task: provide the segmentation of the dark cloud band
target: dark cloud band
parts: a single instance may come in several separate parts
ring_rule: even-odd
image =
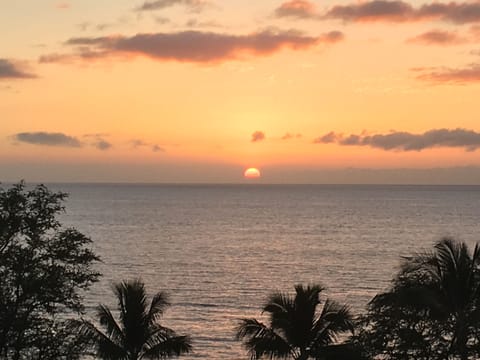
[[[157,0],[155,1],[148,1],[136,9],[138,11],[151,11],[164,9],[170,7],[177,5],[181,5],[186,7],[193,11],[198,12],[211,5],[207,1],[201,0]]]
[[[378,21],[395,22],[409,22],[429,20],[439,20],[459,24],[473,23],[480,22],[480,1],[454,2],[435,2],[429,3],[416,7],[406,1],[400,0],[371,0],[343,5],[337,5],[332,7],[323,14],[316,12],[314,5],[310,0],[289,0],[280,5],[275,11],[275,16],[280,17],[312,18],[323,19],[337,19],[349,22],[374,22]]]
[[[451,2],[447,3],[435,2],[415,8],[410,4],[401,0],[374,0],[361,3],[339,6],[335,6],[328,11],[325,15],[326,18],[334,18],[349,21],[359,22],[364,21],[395,21],[399,22],[406,21],[419,21],[431,19],[436,19],[459,24],[480,22],[480,2]]]
[[[66,45],[76,47],[77,53],[64,55],[60,54],[47,55],[40,58],[40,62],[57,62],[77,60],[93,60],[118,55],[140,55],[163,61],[170,60],[185,62],[195,62],[199,63],[218,62],[241,58],[247,55],[254,55],[258,56],[271,54],[285,48],[297,50],[308,48],[320,44],[329,44],[338,42],[343,39],[343,33],[334,31],[315,37],[307,36],[295,31],[264,31],[246,35],[234,35],[210,32],[192,31],[174,33],[150,33],[140,34],[130,37],[123,36],[101,37],[91,37],[73,38],[67,41]]]
[[[344,135],[331,132],[314,140],[314,143],[334,143],[345,146],[367,146],[384,150],[407,151],[420,151],[426,149],[442,147],[459,148],[463,148],[467,151],[474,151],[480,147],[480,133],[472,130],[458,128],[456,129],[436,129],[430,130],[422,134],[414,134],[407,132],[393,132],[386,134],[380,134],[368,135],[364,134],[356,135],[358,134]]]
[[[23,133],[18,133],[13,136],[15,140],[21,142],[30,144],[50,146],[73,147],[81,147],[82,144],[77,138],[60,133],[38,132],[21,132]]]
[[[23,70],[21,66],[16,62],[9,60],[0,58],[0,79],[20,79],[35,78],[36,76]]]

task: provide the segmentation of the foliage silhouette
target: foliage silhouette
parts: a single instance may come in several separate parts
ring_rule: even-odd
[[[97,309],[97,316],[103,331],[99,329],[91,322],[84,320],[78,322],[76,326],[80,334],[89,340],[89,347],[94,350],[95,355],[102,359],[117,360],[164,359],[188,353],[192,350],[190,336],[179,336],[171,329],[160,325],[158,321],[166,308],[170,305],[167,296],[163,291],[154,295],[149,305],[147,301],[147,297],[144,284],[139,280],[120,282],[114,286],[114,292],[118,301],[119,321],[116,320],[109,308],[104,305],[99,305]]]
[[[324,288],[318,285],[307,286],[297,285],[295,289],[296,293],[294,297],[279,293],[275,293],[270,296],[263,309],[269,315],[269,322],[268,326],[255,319],[241,319],[236,331],[236,338],[243,341],[244,345],[249,352],[251,359],[270,358],[291,358],[301,360],[311,359],[335,358],[335,350],[346,352],[347,348],[341,348],[334,345],[337,335],[348,331],[353,332],[352,316],[347,306],[327,299],[323,304],[323,308],[319,311],[321,301],[320,296]]]
[[[67,195],[59,192],[52,192],[42,185],[27,191],[24,182],[19,182],[8,189],[0,188],[0,359],[72,359],[79,358],[81,339],[73,335],[64,319],[83,310],[81,293],[98,279],[99,274],[92,270],[92,265],[99,259],[89,248],[92,240],[74,229],[62,229],[57,217],[64,209],[63,202]]]
[[[369,305],[369,311],[363,320],[363,330],[360,335],[360,339],[369,350],[372,357],[377,356],[388,359],[404,359],[408,358],[425,359],[460,359],[465,360],[470,357],[477,358],[480,354],[479,340],[480,322],[480,252],[477,244],[471,253],[466,244],[446,238],[435,244],[433,252],[422,254],[406,259],[399,274],[395,277],[391,290],[375,297]]]

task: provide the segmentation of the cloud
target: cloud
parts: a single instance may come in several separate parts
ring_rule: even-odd
[[[344,5],[338,5],[333,7],[325,14],[325,18],[341,19],[341,20],[354,22],[383,21],[407,21],[414,16],[414,10],[411,5],[402,1],[374,0],[354,4]]]
[[[107,141],[103,139],[99,139],[95,141],[93,145],[98,149],[101,150],[107,150],[111,148],[112,146],[112,144]]]
[[[317,17],[316,9],[314,4],[307,0],[292,0],[282,3],[275,11],[275,16],[279,18],[286,17],[302,18],[304,19],[313,18]]]
[[[130,145],[131,144],[133,148],[137,148],[145,146],[146,146],[150,145],[142,140],[138,139],[134,139],[130,141]]]
[[[455,32],[452,32],[440,30],[433,30],[426,32],[414,37],[407,40],[407,42],[420,44],[427,45],[440,45],[445,46],[462,44],[468,42],[468,39],[460,36]]]
[[[472,130],[458,128],[456,129],[433,129],[420,134],[414,134],[407,132],[392,132],[385,134],[380,134],[368,135],[363,133],[359,135],[354,134],[348,135],[338,134],[331,132],[314,140],[315,143],[335,143],[345,146],[367,146],[381,149],[389,151],[420,151],[426,149],[441,147],[458,148],[463,148],[467,151],[474,151],[480,147],[480,133]]]
[[[37,132],[22,132],[14,135],[13,138],[17,141],[30,144],[50,146],[71,147],[77,148],[82,146],[82,143],[75,137],[69,136],[65,134],[61,133]]]
[[[338,135],[333,132],[329,132],[329,133],[315,139],[314,139],[313,143],[322,143],[326,144],[335,142],[337,140],[338,136]]]
[[[251,136],[251,142],[259,142],[265,140],[266,137],[264,132],[260,131],[255,131]]]
[[[159,10],[174,6],[179,5],[186,7],[191,11],[196,12],[200,12],[206,8],[212,6],[210,3],[204,0],[158,0],[154,1],[150,1],[144,2],[144,4],[136,9],[136,11],[150,11]]]
[[[166,150],[158,145],[156,144],[155,143],[152,147],[152,151],[155,152],[165,152]]]
[[[103,138],[109,135],[105,133],[94,133],[92,134],[87,134],[83,135],[83,137],[89,139],[93,139],[88,143],[92,146],[99,150],[105,151],[113,147],[113,145],[108,141]]]
[[[323,19],[338,19],[350,22],[373,22],[377,21],[398,22],[433,20],[440,20],[458,24],[462,24],[480,22],[480,2],[476,1],[466,2],[451,2],[447,3],[435,2],[425,4],[415,8],[410,4],[401,0],[371,0],[369,1],[345,5],[338,5],[333,7],[324,14]]]
[[[70,8],[72,6],[69,3],[65,2],[60,2],[55,5],[56,8],[62,10],[66,10]]]
[[[22,66],[18,62],[6,59],[0,58],[0,80],[5,79],[21,79],[36,78],[36,76],[23,70]]]
[[[134,139],[130,141],[131,146],[135,149],[137,149],[143,147],[150,147],[152,152],[166,152],[166,149],[162,147],[157,144],[152,144],[144,141],[140,139]]]
[[[296,138],[298,139],[302,137],[302,133],[301,135],[300,133],[294,134],[288,132],[280,138],[283,140],[288,140]]]
[[[460,84],[475,83],[480,82],[480,63],[474,63],[462,68],[417,68],[412,70],[419,73],[416,77],[417,79],[434,83],[456,84]]]
[[[343,34],[337,30],[314,37],[304,35],[297,31],[282,31],[266,30],[246,35],[234,35],[219,33],[196,31],[187,31],[172,33],[143,33],[131,37],[121,36],[99,37],[86,37],[72,38],[67,41],[65,45],[76,47],[76,52],[72,54],[52,54],[43,56],[38,60],[42,63],[65,62],[79,60],[94,60],[114,56],[145,56],[156,60],[203,63],[212,63],[241,58],[245,55],[265,56],[286,48],[297,50],[306,49],[319,44],[332,44],[343,40]]]

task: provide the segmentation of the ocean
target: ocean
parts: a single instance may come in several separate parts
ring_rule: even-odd
[[[142,278],[150,294],[163,290],[170,294],[172,304],[160,322],[182,334],[189,334],[193,337],[194,353],[184,358],[219,359],[248,359],[240,343],[233,339],[238,318],[261,317],[261,307],[272,291],[292,292],[295,284],[319,283],[327,287],[325,296],[350,305],[354,313],[360,314],[374,295],[387,288],[403,257],[430,249],[435,242],[445,236],[452,236],[471,245],[480,240],[480,186],[261,185],[256,184],[228,185],[66,184],[49,184],[50,189],[65,191],[70,194],[66,204],[66,213],[60,218],[64,225],[73,227],[92,238],[94,249],[103,261],[96,267],[104,276],[86,295],[87,317],[93,319],[95,306],[100,303],[116,306],[110,285],[123,279]]]

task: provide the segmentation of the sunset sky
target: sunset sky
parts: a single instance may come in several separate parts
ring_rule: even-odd
[[[0,181],[60,181],[159,182],[242,182],[245,168],[260,168],[265,183],[461,183],[480,184],[480,1],[444,1],[324,0],[257,1],[223,0],[78,0],[56,1],[18,0],[0,2]]]

